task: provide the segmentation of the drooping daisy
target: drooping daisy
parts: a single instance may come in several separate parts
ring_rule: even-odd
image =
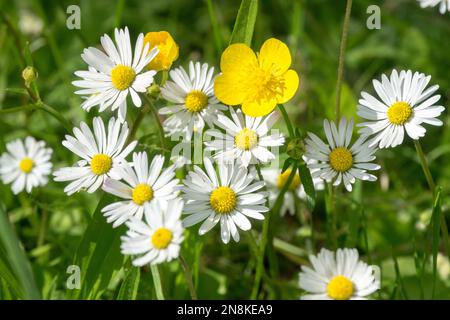
[[[159,110],[159,113],[163,115],[170,115],[164,122],[164,128],[168,136],[178,133],[183,133],[187,140],[190,140],[194,131],[202,131],[206,123],[210,127],[212,127],[216,118],[226,107],[219,102],[214,94],[213,82],[214,74],[214,67],[209,68],[207,64],[193,63],[192,60],[189,64],[189,74],[181,67],[171,70],[169,74],[172,81],[167,81],[161,88],[161,93],[164,98],[172,104]]]
[[[89,193],[96,191],[103,183],[107,176],[116,179],[120,179],[120,168],[125,163],[127,155],[132,152],[138,141],[133,141],[125,147],[129,131],[127,123],[121,123],[114,118],[110,118],[107,130],[104,124],[100,117],[96,117],[93,121],[94,132],[82,121],[79,128],[74,127],[73,132],[75,136],[66,135],[62,144],[71,151],[83,159],[77,162],[76,166],[62,168],[54,172],[54,181],[73,181],[63,189],[69,195],[86,188]]]
[[[324,119],[324,129],[328,144],[325,143],[313,133],[308,133],[308,137],[306,140],[306,157],[320,162],[308,164],[309,169],[319,169],[311,174],[314,179],[318,177],[329,182],[333,182],[334,187],[338,185],[342,182],[348,191],[352,191],[352,185],[357,178],[362,180],[373,181],[377,179],[374,175],[367,173],[367,170],[378,170],[380,166],[370,162],[376,159],[374,155],[378,148],[369,146],[370,142],[366,141],[366,137],[362,136],[357,139],[354,144],[350,147],[353,131],[353,120],[348,121],[342,118],[337,129],[335,123]]]
[[[261,48],[259,53],[255,54],[251,48],[246,45],[241,43],[233,44],[226,48],[221,57],[220,67],[222,72],[215,80],[214,85],[215,92],[218,99],[225,104],[230,105],[237,105],[242,104],[242,110],[246,115],[254,117],[263,116],[268,114],[279,104],[285,103],[291,99],[297,91],[299,84],[299,78],[297,72],[290,68],[291,64],[291,56],[288,47],[282,42],[276,39],[272,38],[265,41]]]
[[[292,171],[290,168],[281,173],[281,169],[269,168],[263,168],[261,172],[269,190],[269,203],[271,207],[278,196],[280,191],[286,183]],[[288,212],[293,216],[295,213],[295,198],[296,196],[302,199],[306,199],[306,194],[299,174],[296,173],[288,188],[287,192],[284,195],[282,206],[280,210],[281,217],[283,216]],[[324,189],[324,183],[321,178],[315,177],[313,180],[315,191]],[[304,157],[305,162],[309,164],[317,163],[317,160],[308,160]],[[318,170],[317,169],[309,171],[313,172]]]
[[[50,160],[53,150],[46,147],[45,141],[37,141],[32,137],[29,136],[25,138],[25,142],[19,139],[13,141],[6,144],[7,152],[3,153],[0,159],[0,173],[3,183],[7,184],[12,183],[12,190],[14,194],[18,194],[25,189],[27,193],[30,193],[34,187],[43,186],[47,184],[49,175],[52,168],[52,164]]]
[[[109,36],[105,34],[100,40],[105,53],[94,47],[85,48],[81,57],[89,66],[88,71],[76,71],[74,74],[83,79],[72,82],[76,86],[82,88],[74,93],[89,97],[81,104],[82,108],[88,111],[94,106],[100,105],[100,113],[110,107],[112,111],[118,109],[118,117],[121,122],[125,121],[127,105],[126,99],[130,94],[133,104],[137,107],[141,107],[142,102],[139,96],[138,92],[145,92],[148,86],[153,82],[153,78],[156,73],[153,69],[142,73],[142,71],[157,54],[159,49],[155,48],[149,51],[149,44],[144,45],[144,34],[139,34],[133,54],[128,28],[123,29],[115,29],[115,45]]]
[[[121,249],[122,254],[140,256],[132,261],[134,266],[142,266],[148,264],[157,264],[171,261],[179,256],[180,246],[183,240],[183,228],[180,218],[183,207],[183,200],[176,198],[168,203],[165,208],[161,206],[159,202],[153,202],[149,205],[149,209],[144,212],[145,221],[138,219],[134,217],[126,223],[129,229],[125,236],[121,237],[122,242]]]
[[[365,300],[368,296],[376,291],[380,288],[380,283],[375,271],[375,266],[370,266],[359,259],[359,255],[357,249],[350,249],[346,248],[337,250],[336,254],[326,249],[322,248],[317,256],[311,255],[309,258],[313,268],[303,266],[300,275],[300,288],[309,293],[301,297],[301,299],[308,300]]]
[[[282,134],[276,133],[268,135],[269,131],[278,118],[278,114],[274,112],[265,117],[259,117],[255,118],[244,115],[239,109],[235,112],[234,108],[230,108],[231,119],[223,115],[218,115],[216,125],[225,130],[225,134],[216,129],[209,129],[204,133],[215,138],[215,140],[205,142],[206,150],[211,150],[216,151],[215,158],[227,161],[238,159],[240,163],[247,167],[251,163],[266,163],[276,158],[275,155],[267,149],[270,147],[277,147],[283,145],[285,140]]]
[[[163,171],[164,157],[159,155],[155,156],[149,167],[147,154],[144,152],[133,154],[133,162],[130,164],[124,164],[121,168],[121,177],[126,183],[110,178],[105,179],[102,189],[107,192],[126,200],[113,203],[103,208],[102,211],[107,219],[108,224],[113,222],[113,227],[119,226],[133,216],[141,220],[144,212],[149,209],[152,202],[159,201],[162,207],[167,206],[167,202],[176,198],[178,194],[177,185],[179,180],[175,178],[175,164],[169,167]]]
[[[436,118],[444,111],[445,107],[435,104],[440,100],[440,95],[434,94],[440,86],[435,85],[425,89],[432,77],[416,72],[413,74],[410,70],[398,72],[394,69],[389,78],[383,73],[381,81],[373,80],[373,85],[380,99],[378,99],[365,92],[361,93],[362,97],[359,101],[358,110],[357,114],[363,118],[370,121],[357,125],[362,128],[359,132],[365,135],[375,135],[371,141],[371,145],[377,145],[381,148],[394,147],[399,145],[403,142],[405,130],[409,137],[416,140],[425,135],[426,129],[420,124],[424,123],[439,126],[443,125],[442,121]]]
[[[204,163],[205,171],[194,165],[194,171],[189,172],[187,179],[184,180],[183,194],[186,204],[184,212],[190,216],[184,218],[183,223],[184,227],[189,227],[203,221],[199,229],[199,234],[202,235],[209,231],[220,221],[221,238],[224,243],[228,243],[231,236],[237,243],[240,238],[238,228],[244,231],[251,230],[251,224],[248,218],[263,220],[264,216],[260,213],[270,210],[265,206],[266,198],[265,192],[256,192],[265,186],[263,181],[255,181],[255,172],[249,172],[247,168],[239,166],[235,163],[222,164],[218,166],[218,176],[209,158],[205,158]]]
[[[439,5],[439,10],[441,14],[445,14],[447,11],[450,12],[450,0],[417,0],[420,2],[420,6],[423,8],[430,7],[434,7],[438,5]]]

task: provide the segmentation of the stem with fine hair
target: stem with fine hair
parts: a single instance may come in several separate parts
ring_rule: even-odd
[[[183,269],[190,294],[192,300],[197,300],[197,296],[194,285],[191,272],[190,273],[190,269],[186,261],[182,255],[180,253],[179,257],[180,263]]]
[[[425,176],[431,192],[432,192],[433,198],[436,196],[436,185],[433,178],[430,170],[428,164],[428,162],[423,151],[421,144],[419,140],[413,140],[414,142],[415,148],[419,158],[421,165],[423,171]],[[440,219],[441,232],[444,240],[444,245],[446,249],[447,255],[450,256],[450,241],[448,231],[448,227],[446,221],[445,214],[443,210],[441,210]]]
[[[345,54],[346,47],[347,43],[349,24],[352,5],[352,0],[347,0],[346,7],[345,15],[342,32],[340,46],[339,56],[338,69],[336,89],[336,93],[335,116],[338,121],[340,117],[340,110],[341,90],[344,70]]]
[[[146,102],[153,116],[158,128],[158,134],[160,142],[160,145],[163,150],[166,150],[164,132],[164,130],[160,120],[156,109],[153,103],[149,98],[148,96],[144,95],[143,95]]]
[[[154,264],[153,263],[150,267],[154,284],[155,288],[156,295],[158,300],[165,300],[162,288],[161,280],[158,268],[158,266]]]

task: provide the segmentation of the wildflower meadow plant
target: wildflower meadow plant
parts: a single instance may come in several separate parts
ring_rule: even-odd
[[[448,204],[442,205],[448,193],[449,171],[433,163],[449,154],[447,105],[450,83],[436,66],[423,62],[432,56],[409,61],[410,52],[399,58],[395,49],[362,50],[355,39],[346,54],[347,40],[351,35],[352,0],[347,0],[339,48],[321,30],[329,27],[308,14],[308,5],[299,1],[283,5],[273,1],[273,14],[292,4],[291,22],[276,18],[273,28],[290,23],[290,35],[269,29],[272,11],[253,34],[258,10],[269,10],[260,0],[242,0],[230,38],[221,24],[230,10],[217,20],[216,6],[230,6],[206,0],[208,20],[172,21],[163,26],[160,19],[130,20],[119,5],[114,19],[103,20],[84,37],[85,26],[72,34],[78,39],[58,53],[57,28],[48,28],[49,19],[42,19],[45,40],[31,43],[22,41],[22,35],[7,13],[2,15],[1,43],[6,29],[13,35],[14,54],[20,59],[22,88],[6,86],[0,69],[0,154],[0,298],[97,299],[101,298],[124,299],[237,298],[256,299],[349,300],[424,297],[450,294],[447,268],[450,248],[447,224]],[[438,6],[442,15],[450,9],[450,0],[419,0],[420,8]],[[17,94],[24,103],[22,107],[3,107],[3,95]],[[46,70],[42,66],[49,58],[39,52],[48,45],[57,70]],[[61,281],[72,268],[81,270],[73,286]],[[136,3],[146,14],[154,9],[147,3]],[[337,60],[329,59],[335,48]],[[41,31],[26,34],[40,37]],[[308,4],[320,11],[316,2]],[[434,13],[422,10],[421,15]]]

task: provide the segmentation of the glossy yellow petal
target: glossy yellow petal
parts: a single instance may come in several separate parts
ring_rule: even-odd
[[[157,32],[150,32],[145,35],[144,40],[144,47],[146,43],[150,43],[150,49],[152,49],[156,46],[159,50],[157,55],[147,66],[149,69],[158,71],[163,70],[169,70],[173,62],[178,58],[178,54],[179,50],[177,45],[172,37],[169,32],[163,31]]]
[[[233,44],[227,47],[222,54],[220,64],[221,71],[224,73],[236,73],[244,75],[248,72],[248,68],[253,66],[257,66],[257,59],[255,53],[247,45],[240,43],[236,43],[238,44]]]
[[[263,70],[276,70],[277,73],[283,73],[288,70],[291,64],[291,56],[288,47],[282,42],[274,38],[269,38],[271,39],[266,40],[262,46],[258,56],[259,64]]]
[[[242,104],[242,109],[243,113],[249,116],[253,117],[257,117],[264,116],[268,114],[272,111],[273,111],[277,104],[277,103],[276,99],[272,99],[268,100],[264,100],[256,101],[252,100],[244,101]]]
[[[233,73],[224,73],[218,76],[217,76],[214,82],[214,92],[216,97],[223,103],[229,105],[234,105],[241,104],[245,96],[245,92],[241,81],[237,80]]]
[[[284,82],[285,88],[283,92],[283,96],[282,97],[278,97],[278,103],[282,104],[290,100],[295,94],[296,93],[299,86],[299,78],[297,72],[291,69],[284,74]]]

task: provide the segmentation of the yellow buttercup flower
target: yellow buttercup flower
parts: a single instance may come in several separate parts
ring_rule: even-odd
[[[168,70],[171,66],[173,62],[178,58],[179,51],[178,46],[175,42],[171,35],[166,31],[160,31],[158,32],[149,32],[145,35],[144,40],[144,46],[148,43],[150,43],[150,50],[156,47],[160,50],[159,51],[155,58],[147,65],[148,69],[159,71],[164,70]]]
[[[242,110],[247,116],[257,117],[267,115],[279,104],[285,103],[291,99],[297,91],[299,84],[299,78],[297,72],[289,68],[291,64],[291,56],[288,47],[282,42],[274,38],[270,38],[264,42],[258,54],[255,54],[252,49],[243,43],[233,44],[226,48],[222,55],[220,65],[222,74],[217,77],[214,84],[215,95],[222,103],[230,105],[242,105]]]

